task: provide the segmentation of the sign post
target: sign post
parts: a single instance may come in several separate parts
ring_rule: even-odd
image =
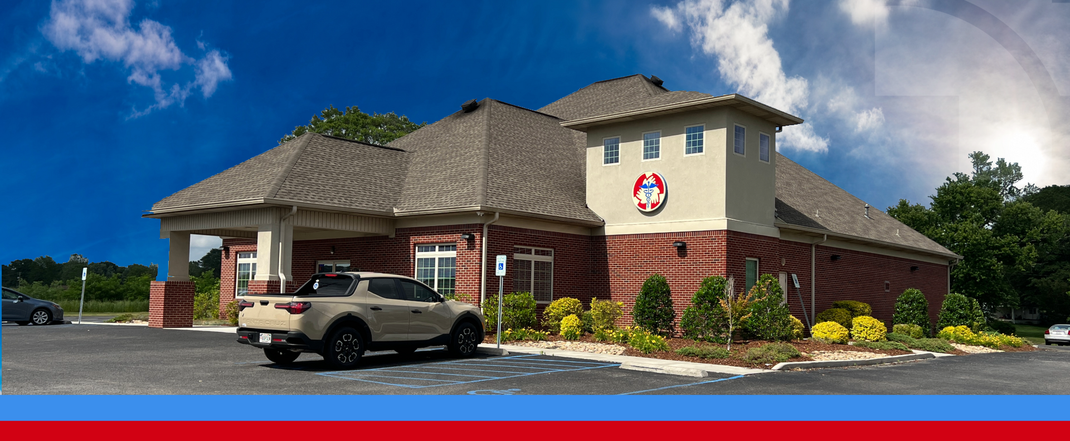
[[[81,323],[84,301],[85,286],[87,277],[87,267],[83,267],[82,275],[81,278],[83,282],[79,310],[79,315],[78,324],[82,324]]]
[[[506,272],[507,255],[496,255],[496,264],[495,275],[499,277],[499,291],[498,296],[499,302],[497,314],[496,346],[500,349],[500,343],[502,328],[503,292],[503,279]]]
[[[809,327],[812,331],[812,324],[810,323],[803,298],[801,294],[800,284],[796,274],[792,272],[791,276],[793,284],[797,291],[797,295],[799,296],[800,300],[800,304],[802,308],[808,329]]]

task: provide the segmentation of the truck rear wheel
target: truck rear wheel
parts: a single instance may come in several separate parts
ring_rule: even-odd
[[[324,357],[326,362],[336,368],[343,369],[351,369],[357,366],[364,351],[363,339],[359,331],[347,326],[337,330],[330,339],[324,352]]]

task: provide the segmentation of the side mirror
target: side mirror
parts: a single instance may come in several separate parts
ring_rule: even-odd
[[[26,298],[25,296],[20,294],[15,301],[15,303],[21,302],[26,300]]]

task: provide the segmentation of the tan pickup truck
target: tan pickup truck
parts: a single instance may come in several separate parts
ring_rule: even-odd
[[[449,300],[420,282],[405,276],[365,272],[317,273],[295,293],[245,295],[239,302],[238,342],[262,348],[269,360],[279,364],[290,364],[303,352],[316,352],[335,368],[349,369],[355,367],[366,350],[393,350],[403,354],[411,353],[420,347],[446,345],[452,353],[462,357],[472,356],[484,337],[484,319],[478,307],[466,303]]]

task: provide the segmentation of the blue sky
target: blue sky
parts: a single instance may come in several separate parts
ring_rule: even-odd
[[[158,263],[165,274],[167,241],[158,238],[159,221],[139,217],[156,201],[277,145],[277,140],[327,106],[358,106],[365,112],[397,112],[419,122],[433,122],[454,112],[463,101],[488,97],[534,109],[596,81],[639,73],[661,77],[669,89],[721,94],[738,92],[807,119],[807,125],[788,128],[778,139],[779,151],[882,210],[902,198],[924,203],[946,176],[968,168],[966,154],[976,149],[1022,164],[1027,181],[1041,185],[1070,184],[1070,150],[1065,145],[1070,87],[1070,4],[1047,1],[903,1],[892,7],[879,0],[798,1],[574,2],[349,2],[277,3],[92,0],[88,1],[12,1],[0,3],[0,130],[4,132],[2,189],[7,201],[1,262],[46,255],[64,263],[71,253],[120,265]],[[214,238],[195,238],[193,260],[219,241]]]

